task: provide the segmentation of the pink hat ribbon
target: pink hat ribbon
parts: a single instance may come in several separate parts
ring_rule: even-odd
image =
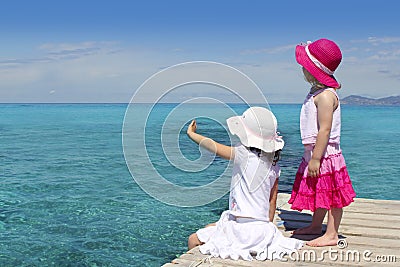
[[[334,71],[332,71],[327,67],[311,54],[308,48],[308,43],[305,47],[305,52],[306,50],[307,55],[309,58],[316,66],[327,74],[329,75],[333,75],[334,73]]]

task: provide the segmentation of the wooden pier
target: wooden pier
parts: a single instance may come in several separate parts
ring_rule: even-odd
[[[276,266],[359,266],[400,266],[400,201],[366,199],[356,198],[354,203],[344,209],[343,218],[339,230],[341,240],[337,246],[315,248],[306,246],[296,252],[286,256],[282,261],[277,260],[271,261],[249,261],[214,258],[201,254],[198,248],[192,249],[170,263],[166,263],[163,267],[193,267],[197,266],[206,267],[211,266],[215,267],[230,266],[249,266],[258,267],[271,265]],[[311,220],[311,213],[291,210],[287,202],[290,195],[281,193],[278,196],[277,210],[274,222],[286,237],[290,237],[292,230],[308,225]],[[312,239],[318,236],[294,236],[299,239],[306,240]]]

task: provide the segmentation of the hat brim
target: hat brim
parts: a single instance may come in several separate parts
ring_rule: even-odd
[[[331,87],[335,88],[339,88],[341,86],[340,85],[337,81],[333,75],[329,75],[327,74],[316,66],[311,60],[308,56],[304,45],[297,45],[295,51],[296,61],[301,65],[320,82],[325,85]]]
[[[231,134],[238,136],[242,144],[247,147],[254,147],[262,150],[265,152],[274,152],[280,150],[284,147],[284,142],[282,138],[265,139],[261,137],[256,136],[250,132],[242,121],[241,116],[235,116],[227,119],[227,124]]]

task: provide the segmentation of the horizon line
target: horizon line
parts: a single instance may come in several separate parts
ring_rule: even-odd
[[[24,105],[45,104],[61,104],[59,105],[66,104],[107,104],[124,105],[128,105],[132,103],[128,102],[0,102],[1,105],[5,104],[16,105]],[[284,103],[285,102],[265,103],[252,103],[232,102],[228,102],[224,104],[245,104],[256,105],[275,104],[273,105],[280,104],[301,104],[299,103],[294,102],[290,102]],[[181,102],[160,102],[156,103],[146,102],[140,102],[132,104],[181,104]],[[196,103],[188,103],[191,104],[216,104],[218,103],[204,102],[200,102]]]

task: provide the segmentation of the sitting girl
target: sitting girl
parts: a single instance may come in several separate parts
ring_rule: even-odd
[[[303,242],[293,238],[286,238],[270,220],[270,203],[271,191],[281,171],[278,163],[280,150],[284,147],[284,142],[277,134],[277,124],[275,116],[267,109],[260,107],[253,107],[246,110],[242,116],[231,117],[227,121],[230,132],[239,137],[240,143],[234,147],[228,146],[218,143],[211,139],[196,133],[196,121],[192,121],[187,130],[187,134],[193,141],[219,156],[229,160],[234,160],[229,201],[229,210],[223,212],[218,222],[201,229],[189,237],[188,244],[189,249],[199,245],[201,253],[210,254],[215,257],[250,260],[254,259],[251,255],[255,255],[257,260],[274,259],[281,259],[284,255],[302,247]]]

